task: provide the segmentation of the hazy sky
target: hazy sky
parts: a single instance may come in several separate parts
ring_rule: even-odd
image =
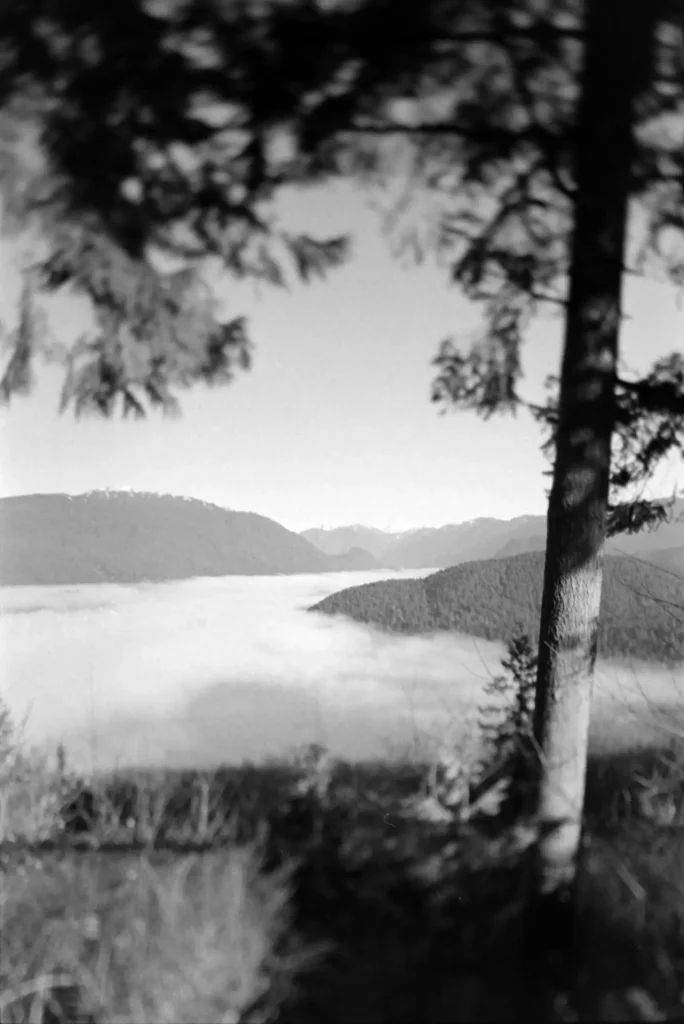
[[[430,265],[405,270],[391,255],[375,215],[349,189],[329,190],[292,199],[286,213],[293,224],[321,233],[351,230],[355,240],[355,259],[323,284],[293,287],[290,292],[262,290],[223,279],[219,293],[231,314],[247,314],[256,348],[253,370],[221,390],[196,389],[182,396],[183,416],[176,422],[153,415],[145,422],[82,420],[56,413],[61,374],[45,369],[33,395],[0,412],[2,438],[0,495],[126,487],[187,495],[272,517],[290,529],[360,523],[396,529],[439,525],[484,516],[506,517],[543,512],[546,462],[539,450],[541,434],[527,414],[484,421],[469,413],[440,414],[428,398],[435,369],[430,364],[443,337],[476,327],[477,314],[447,280],[447,272]],[[631,280],[627,288],[623,353],[633,368],[642,369],[679,346],[684,335],[684,308],[673,290],[661,284]],[[524,351],[525,395],[539,397],[545,375],[558,370],[561,322],[550,320],[535,324]],[[17,261],[11,248],[0,242],[0,317],[10,323],[16,312],[18,293]],[[54,304],[54,323],[61,338],[72,338],[85,324],[83,304],[66,300]],[[681,477],[673,464],[655,482],[650,493],[670,492]]]

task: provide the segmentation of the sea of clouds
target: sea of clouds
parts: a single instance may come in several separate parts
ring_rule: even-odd
[[[423,753],[437,745],[473,742],[485,682],[499,672],[503,645],[448,633],[419,638],[391,635],[341,618],[306,612],[308,607],[341,588],[384,578],[382,572],[264,577],[229,577],[133,586],[23,587],[0,589],[0,691],[29,742],[51,753],[62,740],[73,764],[85,769],[132,765],[206,766],[286,755],[302,743],[323,742],[339,755],[358,759],[394,753]],[[619,745],[668,729],[684,695],[684,673],[646,664],[598,663],[594,721],[595,743]],[[404,578],[428,575],[428,569],[392,574]]]

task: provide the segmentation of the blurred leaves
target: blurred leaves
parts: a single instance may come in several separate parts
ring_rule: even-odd
[[[433,386],[432,402],[449,402],[462,408],[474,409],[486,418],[501,409],[516,410],[519,402],[516,386],[520,371],[518,360],[518,346],[505,343],[510,336],[507,331],[503,338],[489,338],[474,345],[466,355],[462,354],[449,339],[443,342],[438,355],[433,362],[440,370]],[[518,334],[518,323],[514,320],[508,326],[509,332]]]
[[[6,0],[0,15],[3,67],[0,77],[0,120],[14,112],[14,129],[0,127],[0,172],[5,183],[23,178],[10,168],[17,122],[43,160],[33,188],[14,187],[23,223],[37,217],[50,250],[43,277],[50,287],[76,285],[91,297],[108,337],[123,327],[112,325],[139,285],[125,285],[125,274],[157,275],[154,251],[198,274],[207,259],[217,260],[232,274],[284,288],[292,271],[303,282],[324,276],[350,256],[347,238],[319,239],[285,230],[277,222],[275,201],[282,190],[347,175],[371,190],[396,253],[414,259],[435,256],[466,296],[482,309],[482,330],[470,355],[455,336],[436,358],[435,402],[480,409],[485,415],[519,405],[520,348],[531,319],[546,309],[564,310],[575,193],[575,112],[583,47],[583,11],[577,0],[510,0],[493,6],[478,0],[232,0],[179,0],[165,5],[123,0],[112,9],[76,0]],[[632,178],[633,198],[645,216],[645,230],[636,265],[681,282],[683,152],[680,124],[684,105],[681,36],[677,2],[655,0],[651,63],[642,70],[636,128],[640,146]],[[95,259],[92,280],[84,250],[101,244],[111,250]],[[157,383],[150,386],[163,408],[169,405]],[[101,365],[117,380],[110,355]],[[130,331],[145,346],[150,334]],[[29,110],[16,122],[17,103]],[[156,369],[162,377],[173,358]]]
[[[684,452],[684,358],[680,352],[675,352],[655,362],[648,374],[641,378],[623,373],[615,382],[614,427],[611,458],[610,499],[607,536],[625,532],[632,533],[656,526],[667,518],[668,503],[663,501],[647,501],[634,497],[639,487],[648,482],[665,459]],[[547,434],[542,450],[553,459],[558,421],[558,377],[550,376],[546,382],[547,399],[543,404],[525,403]]]
[[[268,5],[252,5],[170,4],[156,10],[138,0],[125,0],[110,11],[79,0],[27,4],[22,0],[8,0],[0,13],[3,65],[0,77],[0,168],[5,232],[32,233],[39,243],[27,269],[34,295],[74,290],[90,299],[96,323],[94,331],[75,342],[68,354],[61,410],[142,416],[151,407],[173,415],[180,408],[174,391],[197,382],[224,384],[249,367],[253,349],[243,317],[223,318],[202,283],[208,259],[216,261],[232,275],[284,288],[292,278],[307,282],[324,276],[349,256],[345,238],[321,239],[279,228],[272,206],[274,192],[296,176],[287,156],[279,157],[274,117],[306,83],[310,63],[295,61],[296,33],[272,5],[273,29],[282,33],[272,72],[286,73],[278,88],[268,74],[272,40],[263,31]],[[20,313],[21,326],[9,335],[2,384],[2,400],[30,391],[34,356],[42,356],[45,324]]]

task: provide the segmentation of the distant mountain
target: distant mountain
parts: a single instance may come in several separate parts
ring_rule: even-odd
[[[351,549],[360,548],[368,552],[376,558],[381,558],[384,552],[392,541],[399,539],[404,534],[386,532],[375,528],[356,525],[329,529],[315,528],[303,531],[300,535],[325,554],[335,556],[343,555]]]
[[[509,539],[496,553],[494,557],[499,558],[511,557],[522,553],[538,551],[545,551],[546,545],[546,531],[542,532],[536,532]]]
[[[386,565],[396,568],[446,568],[469,561],[512,556],[530,551],[543,551],[545,547],[546,516],[522,516],[509,520],[483,518],[436,528],[426,528],[398,533],[391,533],[360,526],[305,531],[304,536],[324,553],[335,553],[348,545],[349,536],[357,537],[356,542],[370,551]],[[656,530],[634,535],[622,535],[608,542],[607,551],[617,554],[624,553],[643,556],[650,552],[684,545],[684,500],[679,499],[673,509],[673,522],[662,525]]]
[[[467,561],[493,557],[502,546],[511,540],[539,530],[539,523],[544,523],[543,517],[522,516],[509,522],[492,518],[481,518],[460,524],[448,525],[438,529],[426,529],[401,538],[390,545],[382,556],[389,564],[403,568],[447,567]]]
[[[421,568],[453,564],[467,559],[480,557],[483,550],[486,555],[492,555],[496,546],[506,543],[515,532],[538,529],[538,522],[545,523],[542,517],[525,516],[511,522],[488,518],[436,528],[421,528],[398,532],[385,531],[359,525],[329,529],[309,529],[300,534],[326,554],[339,554],[350,546],[362,546],[387,565],[397,568]]]
[[[179,579],[202,576],[314,573],[332,571],[338,567],[303,538],[270,519],[253,513],[232,511],[197,500],[145,493],[112,491],[73,496],[63,494],[35,495],[0,499],[0,585],[70,585],[104,582],[125,583]]]
[[[344,527],[329,531],[306,530],[304,535],[295,534],[271,519],[252,513],[234,511],[194,499],[132,491],[98,491],[73,497],[65,494],[37,495],[0,499],[0,585],[28,585],[155,581],[204,576],[311,573],[446,567],[474,560],[544,548],[545,517],[525,516],[513,520],[481,519],[462,524],[393,533],[360,526]],[[655,551],[670,552],[662,557],[677,560],[684,545],[684,502],[677,503],[681,521],[668,524],[651,533],[620,537],[608,543],[610,550],[652,560]]]
[[[368,551],[360,547],[353,547],[342,554],[336,555],[328,555],[327,557],[331,567],[331,571],[363,571],[387,569],[387,567],[380,562]]]
[[[339,614],[394,632],[415,633],[449,630],[497,641],[506,641],[520,628],[538,638],[544,556],[537,551],[508,558],[472,561],[414,580],[388,580],[345,589],[324,599],[309,610],[332,615]],[[602,656],[638,658],[672,664],[684,659],[684,575],[636,558],[606,555],[599,638],[599,649]]]

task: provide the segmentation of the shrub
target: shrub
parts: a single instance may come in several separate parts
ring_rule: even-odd
[[[507,657],[501,660],[505,673],[495,677],[485,687],[486,702],[480,708],[480,727],[484,749],[482,773],[484,777],[503,763],[508,763],[509,783],[507,796],[501,809],[503,814],[516,817],[522,808],[525,783],[533,750],[532,727],[536,685],[537,661],[529,635],[521,632],[513,636],[508,645]]]
[[[6,703],[0,697],[0,842],[23,840],[32,842],[47,838],[60,828],[60,809],[62,801],[63,781],[61,775],[49,767],[47,758],[24,746],[21,734]]]

